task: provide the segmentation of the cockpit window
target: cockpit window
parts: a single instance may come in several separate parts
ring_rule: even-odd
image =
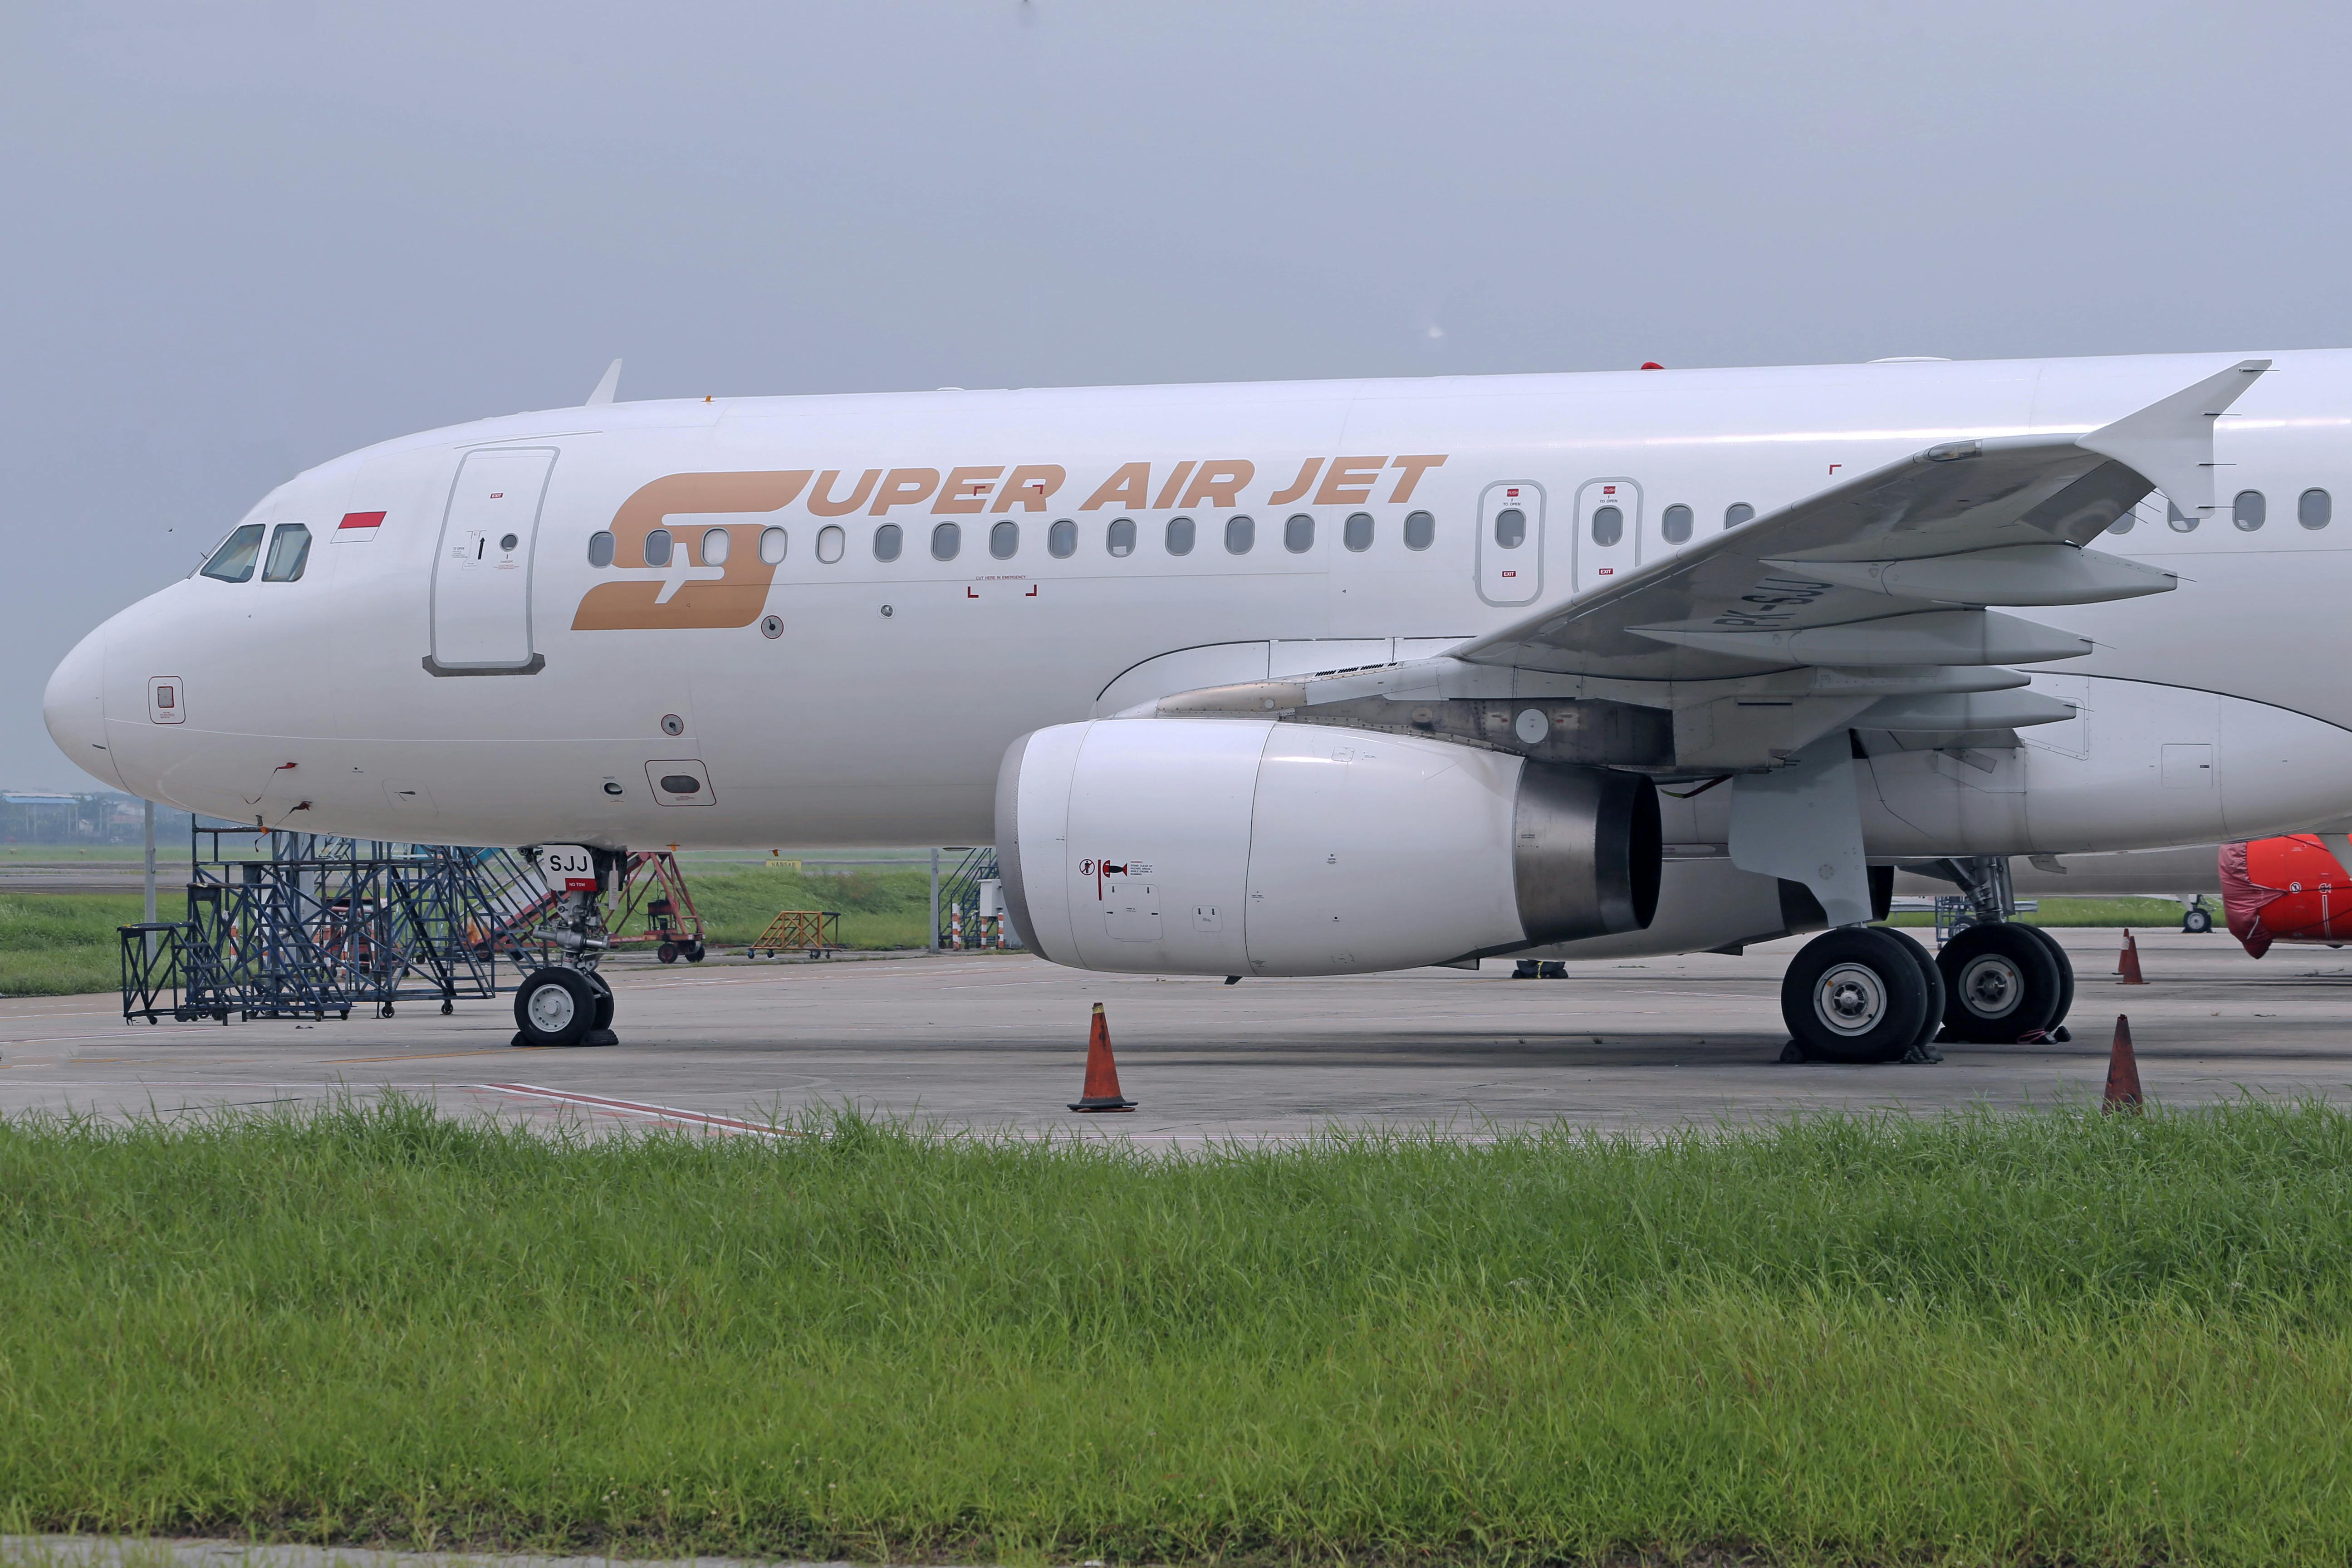
[[[243,583],[250,580],[255,571],[265,530],[261,524],[246,524],[236,529],[202,569],[203,575],[231,583]]]
[[[271,541],[262,580],[268,582],[289,582],[298,580],[302,576],[311,539],[308,527],[295,522],[278,525]]]

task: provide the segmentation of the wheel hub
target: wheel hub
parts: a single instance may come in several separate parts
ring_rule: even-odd
[[[1815,1014],[1824,1026],[1843,1037],[1864,1035],[1878,1026],[1888,1006],[1886,987],[1879,975],[1866,965],[1844,962],[1824,972],[1815,990]]]
[[[526,1010],[534,1027],[547,1034],[560,1034],[571,1025],[576,1015],[576,1003],[569,988],[559,983],[550,983],[540,987],[529,1000]]]
[[[1988,1019],[2000,1019],[2015,1011],[2024,998],[2025,979],[2014,963],[1999,954],[1984,954],[1970,961],[1962,970],[1958,989],[1963,1004],[1972,1015]]]

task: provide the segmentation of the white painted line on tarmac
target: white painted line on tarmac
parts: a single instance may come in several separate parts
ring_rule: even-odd
[[[556,1102],[585,1109],[641,1117],[729,1133],[742,1133],[770,1137],[796,1136],[791,1131],[715,1114],[517,1083],[465,1085],[471,1089]]]

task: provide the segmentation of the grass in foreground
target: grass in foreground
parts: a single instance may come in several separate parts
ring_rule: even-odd
[[[1178,1161],[1093,1147],[922,1137],[839,1116],[777,1142],[660,1138],[564,1145],[395,1102],[376,1110],[117,1128],[17,1121],[0,1135],[0,1528],[958,1560],[1549,1562],[1727,1546],[1801,1561],[2341,1563],[2352,1547],[2352,1120],[2316,1106],[2177,1115],[1841,1121],[1686,1136],[1657,1146],[1543,1132],[1482,1146],[1360,1137]]]

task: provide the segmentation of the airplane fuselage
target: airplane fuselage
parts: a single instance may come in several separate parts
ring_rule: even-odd
[[[631,403],[510,416],[391,441],[316,467],[273,492],[244,521],[264,531],[247,581],[194,574],[122,611],[78,648],[51,683],[50,726],[70,757],[103,781],[199,812],[270,826],[414,842],[722,845],[987,841],[1000,757],[1017,735],[1194,687],[1428,657],[1856,474],[1937,442],[2092,428],[2214,371],[2219,355]],[[2156,496],[2099,546],[2180,574],[2177,593],[2035,613],[2098,646],[2035,679],[2087,711],[2022,740],[2061,763],[2095,752],[2160,791],[2167,745],[2219,746],[2210,795],[2141,811],[2013,812],[1968,843],[1915,843],[1874,817],[1872,850],[2014,853],[2133,847],[2292,830],[2351,812],[2352,699],[2311,638],[2352,584],[2352,352],[2287,353],[2218,426],[2218,508],[2182,531]],[[299,522],[310,533],[299,577],[268,581],[276,531]],[[2228,714],[2260,710],[2266,752],[2231,757]]]

